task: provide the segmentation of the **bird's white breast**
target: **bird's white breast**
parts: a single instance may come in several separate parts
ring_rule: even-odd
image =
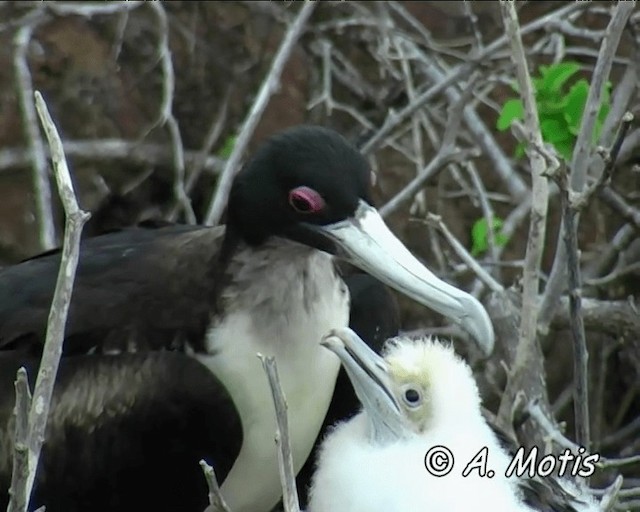
[[[296,472],[302,467],[312,448],[329,405],[339,368],[338,357],[318,344],[330,329],[348,324],[348,293],[342,280],[335,274],[331,256],[293,244],[285,244],[286,254],[268,253],[263,263],[235,271],[238,281],[230,290],[228,300],[229,313],[222,323],[212,325],[207,334],[207,350],[211,355],[200,358],[233,393],[233,398],[242,419],[244,440],[241,451],[231,471],[222,485],[222,492],[232,512],[267,512],[276,504],[281,494],[275,441],[276,423],[273,402],[267,379],[256,353],[275,356],[281,384],[287,400],[291,447]]]
[[[368,420],[363,413],[349,421],[339,425],[323,444],[311,492],[309,512],[451,512],[467,512],[471,510],[490,510],[494,512],[523,512],[531,510],[520,500],[515,483],[503,478],[506,456],[490,432],[481,430],[487,425],[460,425],[452,431],[435,431],[429,436],[415,436],[383,446],[369,443]],[[454,452],[455,464],[453,470],[447,476],[437,477],[429,474],[425,467],[425,454],[430,448],[442,444]],[[465,466],[484,446],[488,447],[489,466],[496,472],[494,478],[481,477],[475,472],[464,478],[461,473]]]

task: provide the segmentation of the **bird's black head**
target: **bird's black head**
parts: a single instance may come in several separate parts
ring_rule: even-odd
[[[271,236],[285,237],[342,258],[404,294],[456,320],[481,342],[483,349],[489,353],[493,345],[493,327],[485,310],[475,298],[440,280],[421,264],[393,234],[371,203],[370,194],[372,175],[363,156],[339,134],[329,129],[313,126],[300,126],[277,134],[265,143],[235,179],[229,198],[226,242],[221,253],[224,260],[231,252],[239,237],[252,246],[260,245]]]
[[[370,204],[371,174],[366,160],[344,137],[332,130],[317,126],[299,126],[284,131],[272,137],[263,144],[234,181],[230,194],[228,208],[228,225],[251,246],[263,243],[271,235],[281,235],[332,252],[330,242],[306,226],[331,224],[353,216],[361,199]]]

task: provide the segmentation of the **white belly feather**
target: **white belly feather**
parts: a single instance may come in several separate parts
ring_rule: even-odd
[[[333,353],[319,345],[321,338],[331,329],[348,325],[348,295],[345,284],[335,275],[331,256],[294,244],[285,244],[286,256],[269,253],[269,259],[255,268],[233,273],[240,277],[233,296],[223,322],[212,326],[207,334],[207,355],[198,357],[233,393],[233,398],[242,419],[244,437],[241,452],[222,486],[222,494],[233,512],[268,512],[277,502],[281,495],[275,440],[276,423],[273,403],[267,379],[256,353],[275,356],[282,387],[287,399],[291,447],[296,472],[302,467],[312,448],[330,402],[339,368],[339,360]],[[235,311],[235,303],[244,307]],[[244,309],[248,302],[252,307]]]

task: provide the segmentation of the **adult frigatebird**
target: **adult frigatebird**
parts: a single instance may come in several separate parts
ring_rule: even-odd
[[[503,445],[482,414],[479,391],[470,368],[451,348],[432,338],[412,339],[400,337],[388,341],[381,358],[351,329],[344,328],[335,330],[321,343],[339,356],[362,404],[362,411],[350,420],[337,424],[324,441],[320,449],[310,494],[309,512],[465,512],[469,510],[490,510],[494,512],[595,512],[599,509],[594,500],[566,479],[538,478],[534,481],[509,471],[514,456]],[[540,493],[540,486],[548,492]]]
[[[267,140],[235,179],[228,202],[226,228],[172,226],[151,230],[137,227],[83,241],[66,332],[65,345],[33,505],[46,505],[48,510],[202,510],[207,498],[197,460],[204,458],[215,467],[226,500],[234,512],[266,512],[279,500],[280,488],[274,444],[275,419],[270,392],[256,352],[275,356],[289,405],[291,445],[297,471],[310,452],[328,406],[339,367],[338,358],[318,344],[329,329],[348,325],[349,293],[334,266],[334,255],[350,262],[403,293],[458,322],[488,351],[493,343],[492,325],[483,307],[473,297],[437,279],[391,234],[370,201],[371,174],[365,159],[339,134],[326,128],[306,126],[289,129]],[[10,463],[12,380],[16,367],[39,356],[60,255],[50,253],[0,271],[0,345],[2,352],[0,496],[6,495]]]

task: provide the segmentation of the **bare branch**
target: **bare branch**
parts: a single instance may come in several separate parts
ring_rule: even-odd
[[[447,146],[442,148],[422,171],[397,194],[384,205],[379,211],[382,217],[386,217],[395,211],[406,201],[413,197],[423,187],[425,182],[432,177],[447,164],[453,161],[461,161],[477,154],[476,150],[469,150],[465,151],[457,149],[452,146]]]
[[[213,467],[208,464],[203,459],[199,463],[203,471],[207,484],[209,492],[208,496],[210,505],[204,512],[231,512],[222,495]]]
[[[29,497],[33,488],[39,457],[44,439],[53,389],[61,355],[64,337],[64,330],[68,313],[76,270],[79,257],[80,239],[83,226],[90,216],[79,208],[66,162],[60,137],[40,93],[35,91],[35,105],[50,146],[55,176],[60,196],[66,215],[65,230],[61,262],[47,325],[47,329],[40,366],[37,377],[29,414],[29,433],[27,442],[28,456],[28,474],[24,486],[24,496]],[[26,512],[27,499],[22,511]]]
[[[570,321],[573,345],[574,410],[576,429],[576,436],[578,443],[588,449],[590,448],[590,426],[588,380],[588,353],[581,309],[581,275],[579,262],[576,219],[577,211],[570,199],[570,194],[566,167],[553,176],[560,189],[562,214],[562,232],[567,255],[568,275],[568,285],[570,312]]]
[[[504,292],[504,287],[498,282],[483,268],[454,236],[443,222],[440,216],[429,214],[426,220],[437,227],[443,234],[456,253],[483,282],[494,292]]]
[[[293,462],[290,443],[289,431],[287,413],[287,404],[279,380],[276,362],[273,356],[265,356],[258,354],[260,360],[267,375],[274,402],[277,424],[277,429],[275,441],[278,448],[278,464],[283,493],[283,504],[285,512],[300,512],[299,501],[295,481],[295,472],[293,468]]]
[[[274,59],[270,70],[262,85],[237,137],[233,150],[227,162],[217,185],[216,190],[204,219],[205,225],[215,225],[219,222],[226,204],[233,178],[239,169],[241,159],[271,97],[279,86],[280,77],[286,63],[308,20],[316,6],[316,2],[305,1],[300,9],[296,18],[289,27]]]
[[[14,39],[14,65],[16,80],[16,93],[18,97],[22,115],[22,122],[29,148],[32,162],[32,175],[35,197],[35,210],[38,226],[40,246],[43,251],[51,249],[56,245],[56,237],[51,198],[51,189],[44,145],[38,126],[36,111],[33,105],[33,86],[26,55],[33,32],[38,23],[34,22],[23,26],[18,30]]]
[[[623,483],[623,479],[622,475],[618,475],[614,481],[605,491],[600,502],[600,510],[603,512],[608,512],[612,510],[618,498],[619,493]]]
[[[538,342],[536,329],[538,312],[537,304],[540,266],[544,245],[548,199],[548,184],[543,174],[546,169],[546,161],[539,152],[529,148],[527,151],[531,167],[532,197],[531,218],[523,274],[522,309],[516,352],[498,414],[501,423],[510,422],[511,406],[517,393],[522,387],[522,380],[527,379],[526,374],[534,369],[531,360],[537,350]],[[543,146],[534,94],[514,4],[509,1],[500,3],[506,33],[510,41],[518,82],[525,108],[525,127],[527,138],[533,145]],[[548,407],[548,398],[544,396],[543,403]]]
[[[16,403],[14,411],[15,419],[14,449],[11,485],[9,490],[10,501],[7,512],[21,512],[27,510],[28,502],[27,482],[29,477],[29,412],[32,398],[30,392],[26,369],[22,367],[18,371],[15,383]]]
[[[606,34],[601,44],[598,58],[592,76],[592,80],[583,115],[579,134],[575,146],[571,166],[571,175],[569,181],[571,188],[574,192],[581,192],[585,186],[591,158],[591,140],[605,85],[609,77],[613,59],[623,31],[629,17],[635,6],[635,0],[616,4],[613,16],[606,30]],[[563,234],[560,233],[550,276],[545,291],[540,314],[540,332],[545,333],[565,282],[567,263],[566,246],[559,241]]]
[[[89,140],[64,141],[64,153],[69,157],[73,157],[93,162],[120,160],[136,165],[145,166],[159,166],[166,165],[167,160],[171,157],[171,149],[165,145],[118,139],[97,139]],[[21,148],[0,149],[0,173],[29,164],[31,156],[30,150]],[[195,169],[201,165],[204,171],[215,174],[224,166],[225,161],[215,156],[206,156],[203,162],[201,152],[191,151],[185,151],[185,162],[188,168]],[[45,147],[45,155],[50,157],[50,151]]]
[[[570,167],[571,171],[570,182],[571,188],[576,192],[580,192],[585,187],[592,149],[592,140],[595,124],[608,78],[611,70],[613,58],[618,47],[621,36],[629,18],[635,7],[635,0],[617,3],[613,15],[601,43],[599,56],[594,69],[586,103],[583,113],[580,131],[577,138]]]
[[[161,63],[163,78],[163,93],[158,123],[166,124],[169,132],[173,153],[174,181],[173,191],[175,199],[185,213],[187,222],[195,225],[196,219],[190,201],[185,190],[184,180],[185,174],[184,149],[178,124],[172,109],[174,97],[175,83],[175,77],[169,42],[169,31],[166,13],[161,3],[153,2],[150,5],[159,21],[159,33],[158,50]]]
[[[132,11],[146,2],[138,1],[122,1],[120,2],[111,2],[104,4],[94,4],[85,2],[81,3],[77,2],[53,2],[45,4],[47,9],[56,14],[61,16],[70,15],[75,15],[90,18],[96,15],[106,15]]]
[[[206,135],[203,147],[197,156],[189,173],[185,187],[185,193],[189,194],[193,189],[202,172],[205,168],[205,164],[208,158],[210,152],[218,140],[224,127],[227,117],[229,101],[232,89],[228,88],[223,98],[215,118],[212,123],[209,130]],[[177,215],[180,205],[178,202],[172,209],[167,218],[173,221]]]

